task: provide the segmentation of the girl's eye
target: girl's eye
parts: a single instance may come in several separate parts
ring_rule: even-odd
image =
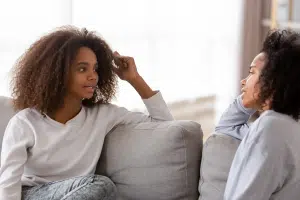
[[[80,67],[78,70],[80,71],[78,72],[84,72],[85,70],[85,68],[84,67]]]

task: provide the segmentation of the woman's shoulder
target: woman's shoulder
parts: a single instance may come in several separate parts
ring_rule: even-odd
[[[27,108],[22,110],[21,110],[16,113],[11,119],[11,121],[18,122],[23,122],[28,123],[37,122],[43,118],[43,115],[35,109],[31,108]]]
[[[263,126],[270,128],[276,128],[284,126],[299,126],[299,123],[291,117],[287,115],[273,111],[274,110],[269,110],[262,113],[262,114],[258,119],[258,125]]]
[[[253,137],[266,138],[270,140],[275,140],[279,139],[280,140],[285,137],[286,137],[290,134],[294,134],[294,132],[299,132],[300,128],[300,124],[290,116],[276,112],[272,110],[268,110],[270,111],[266,111],[254,122],[252,128],[251,126]]]

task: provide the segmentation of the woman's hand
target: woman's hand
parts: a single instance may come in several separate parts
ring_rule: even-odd
[[[131,57],[125,56],[121,56],[118,52],[114,52],[114,61],[116,65],[115,69],[114,69],[116,74],[118,75],[120,79],[125,80],[131,84],[143,99],[147,99],[151,97],[157,93],[158,92],[153,91],[149,86],[139,74],[136,67],[134,59]]]
[[[115,73],[118,75],[121,80],[124,80],[130,83],[136,79],[140,76],[137,70],[135,63],[134,58],[127,56],[123,56],[118,53],[119,52],[114,52],[114,61],[116,65],[116,66],[114,69]]]

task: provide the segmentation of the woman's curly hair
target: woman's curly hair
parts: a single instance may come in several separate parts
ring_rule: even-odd
[[[80,47],[88,47],[95,53],[99,66],[97,72],[99,76],[98,87],[92,98],[83,100],[83,105],[91,107],[97,104],[108,103],[114,97],[117,85],[117,77],[113,70],[113,55],[112,51],[106,42],[94,32],[90,32],[85,29],[81,29],[71,26],[65,26],[59,28],[48,34],[42,37],[31,46],[18,60],[13,70],[13,76],[11,82],[12,96],[14,100],[14,105],[15,109],[19,110],[27,108],[35,108],[43,114],[48,114],[54,112],[63,105],[63,101],[67,91],[67,84],[71,65]]]
[[[268,99],[270,99],[271,109],[277,112],[291,116],[296,120],[298,120],[300,116],[300,35],[294,31],[280,30],[270,31],[264,42],[262,50],[267,56],[265,67],[262,70],[259,81],[260,87],[260,92],[259,101],[264,103]]]

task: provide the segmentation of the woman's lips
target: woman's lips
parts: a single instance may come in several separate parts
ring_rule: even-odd
[[[92,86],[84,86],[85,90],[90,93],[93,93],[94,92],[96,87]]]

